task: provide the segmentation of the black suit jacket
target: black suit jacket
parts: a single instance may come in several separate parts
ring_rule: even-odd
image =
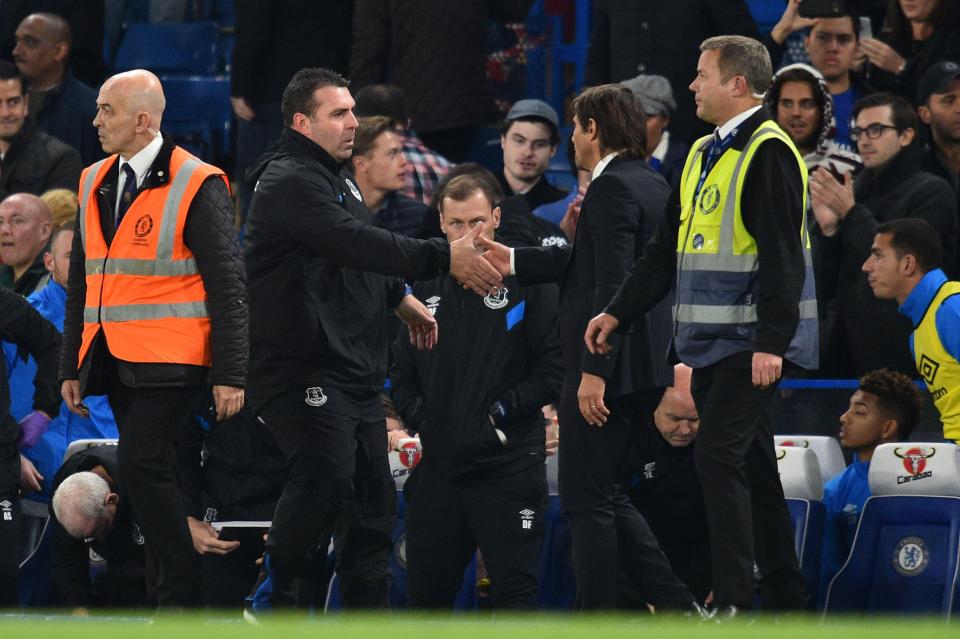
[[[567,386],[579,384],[582,371],[598,375],[606,380],[606,397],[611,398],[651,388],[669,386],[672,382],[672,369],[667,360],[672,322],[671,317],[672,295],[668,297],[624,331],[610,337],[614,351],[607,355],[592,355],[586,350],[583,337],[589,320],[604,309],[616,292],[631,265],[643,254],[644,247],[662,218],[670,189],[664,179],[643,160],[615,158],[591,184],[583,200],[574,246],[515,249],[515,267],[518,280],[522,285],[560,280],[560,332],[563,345]]]

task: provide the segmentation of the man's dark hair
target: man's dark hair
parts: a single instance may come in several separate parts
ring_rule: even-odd
[[[906,442],[919,423],[922,411],[922,403],[921,396],[916,386],[907,375],[889,370],[884,368],[866,373],[859,381],[859,390],[877,396],[879,407],[886,417],[897,422],[898,439]]]
[[[934,227],[924,220],[916,218],[899,218],[882,224],[877,228],[876,233],[890,235],[890,243],[896,254],[898,259],[905,255],[912,255],[916,260],[919,269],[924,273],[943,266],[943,250],[941,236]]]
[[[448,198],[457,202],[462,202],[468,199],[477,191],[481,191],[490,204],[492,209],[498,205],[501,198],[493,187],[497,180],[490,173],[490,180],[478,171],[456,176],[445,185],[441,198],[436,201],[438,209],[443,213],[443,200]],[[482,170],[488,173],[486,169]]]
[[[305,68],[300,70],[293,76],[283,92],[281,108],[284,126],[292,126],[295,113],[300,113],[311,118],[318,105],[313,95],[317,89],[328,87],[348,87],[350,83],[337,72],[324,68]]]
[[[639,100],[629,88],[619,84],[608,84],[588,88],[582,91],[573,101],[571,107],[581,127],[586,128],[590,119],[594,120],[598,133],[598,138],[601,148],[609,152],[620,151],[621,157],[632,159],[644,159],[646,154],[646,115]]]
[[[440,180],[433,194],[432,206],[439,211],[443,198],[447,196],[447,190],[451,182],[457,178],[466,175],[470,175],[485,182],[484,192],[491,200],[494,207],[498,206],[504,198],[504,194],[502,188],[494,175],[484,167],[476,163],[463,163],[452,168],[449,173]]]
[[[846,18],[850,20],[851,26],[855,41],[859,41],[860,34],[859,33],[859,24],[858,17],[852,13],[842,13],[844,14],[830,17],[833,18]],[[848,5],[841,8],[846,11],[849,11],[850,7]],[[817,26],[815,23],[810,29],[810,34]]]
[[[358,125],[355,134],[352,157],[354,158],[368,154],[374,147],[377,139],[385,132],[397,133],[397,123],[389,117],[379,116],[359,118]]]
[[[0,81],[18,80],[20,87],[20,92],[21,96],[26,95],[26,82],[16,66],[11,62],[3,60],[0,60]]]
[[[896,128],[898,133],[902,133],[909,128],[918,131],[919,122],[918,117],[911,104],[905,98],[886,92],[868,95],[857,100],[853,107],[852,116],[855,121],[861,111],[865,109],[886,106],[890,106],[892,114],[892,123]]]
[[[523,116],[508,120],[504,120],[500,127],[500,132],[501,136],[505,137],[514,123],[521,122],[530,122],[539,123],[545,125],[549,132],[549,140],[551,147],[556,147],[560,141],[559,131],[553,123],[546,119],[535,116]]]
[[[805,83],[810,89],[819,110],[822,116],[824,109],[824,95],[820,88],[817,78],[808,71],[799,68],[784,70],[773,78],[769,91],[772,95],[771,99],[774,111],[778,105],[781,90],[784,84],[791,82]]]
[[[393,119],[406,129],[409,119],[406,101],[403,92],[399,87],[389,84],[373,84],[365,87],[358,91],[354,97],[356,104],[354,110],[357,117],[383,116]]]

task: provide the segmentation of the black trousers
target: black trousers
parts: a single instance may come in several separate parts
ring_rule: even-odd
[[[418,465],[404,487],[406,503],[406,553],[410,604],[411,608],[451,609],[461,585],[464,571],[479,546],[490,578],[489,598],[493,609],[531,610],[537,606],[539,564],[544,535],[544,518],[548,496],[544,463],[538,463],[529,468],[504,477],[450,479],[434,473],[425,465]]]
[[[257,579],[259,568],[256,563],[264,551],[263,531],[259,529],[229,529],[226,533],[221,535],[221,539],[241,541],[240,547],[225,555],[202,555],[200,559],[202,575],[203,604],[212,608],[228,608],[237,609],[243,607],[245,598],[250,592],[250,585]]]
[[[760,389],[753,386],[751,372],[752,353],[746,352],[729,357],[713,365],[693,370],[692,392],[700,417],[695,453],[695,464],[703,489],[712,553],[714,600],[719,605],[752,606],[754,598],[754,560],[762,577],[760,587],[764,609],[776,610],[806,608],[808,598],[795,554],[793,530],[778,474],[771,425],[765,411],[776,388]]]
[[[183,427],[209,399],[209,389],[201,386],[161,388],[131,388],[114,378],[107,393],[119,429],[118,464],[119,479],[146,542],[146,549],[156,568],[158,602],[160,607],[191,607],[201,605],[199,557],[192,544],[179,484],[176,444]]]
[[[0,607],[13,607],[18,604],[17,581],[21,556],[21,539],[22,519],[19,499],[20,479],[20,461],[19,452],[14,443],[0,446]]]
[[[337,532],[337,571],[340,578],[343,606],[353,608],[380,608],[389,606],[389,554],[392,548],[391,533],[396,517],[396,491],[387,456],[385,417],[378,396],[359,399],[325,386],[321,395],[303,388],[292,390],[276,398],[258,416],[274,436],[279,447],[290,463],[290,473],[277,505],[266,546],[277,595],[274,606],[292,602],[283,595],[292,591],[295,582],[315,580],[318,567],[323,565],[331,535]]]
[[[681,609],[689,607],[693,598],[688,588],[673,572],[648,524],[631,503],[622,484],[625,474],[629,444],[643,422],[655,409],[662,395],[663,388],[604,400],[611,413],[604,427],[588,425],[579,412],[575,386],[569,383],[563,389],[558,417],[560,426],[559,481],[561,506],[570,526],[574,571],[577,583],[576,608],[588,610],[615,609],[618,603],[618,574],[622,571],[645,600],[661,609]]]

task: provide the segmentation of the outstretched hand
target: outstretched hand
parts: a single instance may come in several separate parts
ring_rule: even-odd
[[[478,225],[463,237],[450,243],[450,274],[464,286],[483,296],[493,293],[498,289],[502,281],[502,275],[489,261],[479,254],[477,243],[484,238],[480,234],[482,230],[482,225]]]
[[[477,238],[476,244],[482,252],[483,258],[503,277],[510,275],[510,248],[486,237],[482,235]]]

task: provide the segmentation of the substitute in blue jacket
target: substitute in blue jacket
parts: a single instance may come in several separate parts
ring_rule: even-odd
[[[89,396],[83,400],[89,415],[81,416],[71,413],[61,404],[60,413],[37,439],[27,439],[22,453],[36,468],[42,476],[41,491],[30,498],[46,503],[51,496],[53,479],[71,442],[81,439],[118,438],[118,431],[111,408],[105,396]],[[62,332],[65,311],[66,293],[65,287],[74,232],[72,226],[64,226],[52,232],[49,249],[44,255],[44,262],[50,275],[47,285],[26,299],[42,316]],[[36,363],[33,358],[17,357],[17,347],[5,342],[3,348],[7,367],[11,398],[10,414],[20,420],[32,411]]]
[[[850,398],[848,410],[840,417],[839,441],[845,449],[854,453],[853,463],[825,485],[823,499],[826,511],[818,600],[821,608],[829,585],[849,554],[863,506],[869,496],[868,469],[875,448],[881,444],[908,440],[920,419],[921,403],[919,391],[906,375],[884,369],[869,372],[860,379],[859,388]]]
[[[547,503],[544,428],[541,406],[558,399],[562,379],[556,286],[520,287],[513,278],[506,278],[499,292],[482,298],[465,290],[455,278],[445,275],[435,280],[415,285],[414,292],[435,315],[441,335],[433,351],[417,350],[404,328],[394,344],[395,359],[391,377],[393,401],[407,428],[420,433],[424,457],[406,484],[406,550],[410,606],[422,608],[451,608],[461,583],[463,571],[479,545],[491,580],[490,599],[493,608],[523,609],[536,607],[539,561],[544,532],[543,518]],[[473,174],[455,177],[446,187],[440,207],[442,228],[451,243],[478,226],[491,240],[501,217],[488,182]]]
[[[899,312],[911,319],[914,329],[909,338],[909,346],[917,371],[924,381],[940,414],[945,438],[960,443],[960,294],[960,282],[949,281],[941,267],[944,261],[940,234],[932,225],[918,218],[902,218],[878,225],[869,257],[862,266],[874,295],[880,299],[895,299],[899,305]]]

